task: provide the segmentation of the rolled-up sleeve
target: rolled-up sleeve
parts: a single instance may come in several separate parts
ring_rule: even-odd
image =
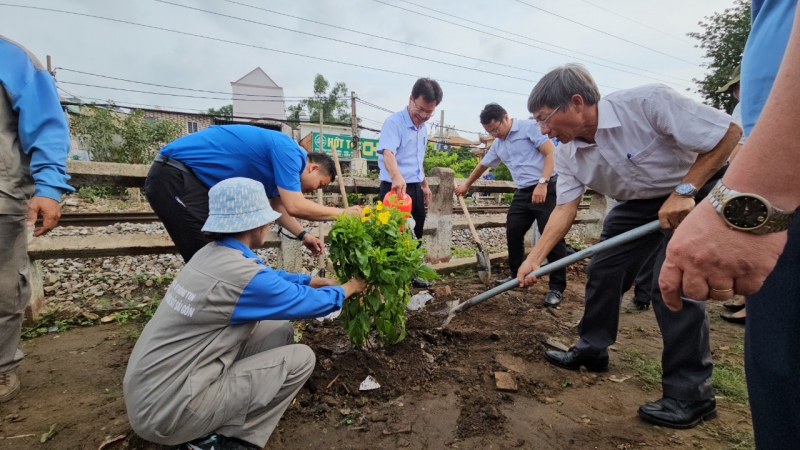
[[[556,205],[560,205],[569,203],[582,196],[586,190],[586,186],[578,180],[570,169],[567,160],[566,151],[563,150],[555,153],[555,171],[559,174],[556,187],[557,197]]]
[[[496,149],[496,145],[492,145],[487,152],[485,156],[481,159],[480,164],[486,167],[496,168],[499,164],[501,160],[498,155]]]
[[[727,132],[732,121],[732,117],[723,112],[685,97],[666,86],[658,86],[644,104],[644,110],[648,119],[657,131],[663,135],[672,137],[682,149],[697,153],[705,153],[711,150],[720,142]]]

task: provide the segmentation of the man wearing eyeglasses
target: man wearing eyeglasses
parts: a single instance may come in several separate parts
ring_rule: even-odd
[[[499,285],[514,279],[525,257],[524,239],[535,220],[540,232],[542,232],[556,204],[556,193],[557,175],[554,169],[554,157],[555,145],[547,136],[543,135],[535,121],[510,119],[505,109],[497,103],[489,103],[480,113],[481,124],[488,133],[496,138],[491,147],[463,185],[456,188],[455,194],[461,196],[465,194],[473,183],[488,169],[498,166],[501,161],[508,167],[514,182],[517,186],[507,216],[506,232],[509,256],[510,276],[496,281]],[[566,285],[566,269],[560,269],[549,275],[549,290],[544,299],[545,306],[556,306],[560,304]],[[553,248],[547,256],[549,262],[553,262],[567,255],[567,246],[562,238]]]
[[[428,78],[420,78],[414,83],[407,107],[387,118],[382,127],[378,149],[378,163],[380,171],[380,199],[393,188],[398,195],[408,193],[412,200],[412,216],[415,222],[414,233],[417,238],[421,238],[426,215],[425,206],[430,201],[432,194],[424,172],[423,165],[427,142],[427,128],[425,124],[433,115],[443,96],[442,89],[435,80]],[[414,279],[411,284],[415,287],[429,287],[432,283],[422,280]]]
[[[663,231],[647,235],[594,256],[588,266],[584,315],[580,324],[578,341],[569,351],[548,351],[545,356],[549,363],[574,371],[583,366],[590,371],[603,372],[608,370],[608,347],[616,341],[622,294],[630,288],[640,270],[654,252],[658,252],[654,268],[654,279],[658,279],[665,256],[665,249],[673,231],[722,176],[728,158],[743,132],[725,113],[686,98],[664,85],[653,84],[614,92],[601,99],[597,86],[587,70],[578,64],[569,64],[550,72],[540,79],[528,98],[528,110],[540,121],[542,132],[561,141],[554,161],[559,177],[556,206],[541,237],[517,273],[522,286],[533,284],[536,278],[524,279],[525,275],[538,268],[543,259],[570,228],[586,186],[619,201],[605,218],[601,241],[658,219]],[[712,365],[709,341],[709,324],[703,303],[684,297],[682,311],[670,312],[657,289],[653,289],[652,304],[663,339],[662,368],[663,398],[639,407],[639,417],[665,427],[689,428],[716,416],[716,403],[711,384]]]

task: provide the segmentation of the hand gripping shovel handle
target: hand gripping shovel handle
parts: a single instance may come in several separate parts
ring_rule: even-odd
[[[660,229],[659,221],[654,221],[647,224],[628,231],[612,238],[606,240],[583,250],[546,265],[530,273],[526,277],[534,276],[539,277],[550,273],[556,270],[564,268],[571,264],[604,251],[632,241],[654,232]],[[473,306],[499,294],[519,286],[518,280],[514,279],[472,298],[465,302],[455,306],[451,309],[445,322],[445,327],[456,312],[467,309]]]

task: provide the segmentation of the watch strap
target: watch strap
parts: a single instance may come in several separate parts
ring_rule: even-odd
[[[769,213],[767,221],[762,225],[751,230],[744,230],[758,235],[784,231],[789,228],[796,214],[796,210],[791,212],[787,212],[776,208],[767,202]],[[726,187],[720,179],[709,194],[708,199],[720,216],[724,218],[723,206],[727,200],[742,193]]]

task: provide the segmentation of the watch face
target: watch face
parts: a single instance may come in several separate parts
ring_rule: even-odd
[[[723,214],[726,220],[733,226],[742,229],[748,230],[757,228],[762,225],[768,219],[769,211],[767,204],[763,201],[756,197],[747,195],[741,195],[730,198],[723,207]]]
[[[692,195],[696,189],[695,190],[694,186],[689,183],[682,183],[677,186],[675,190],[678,195]]]

